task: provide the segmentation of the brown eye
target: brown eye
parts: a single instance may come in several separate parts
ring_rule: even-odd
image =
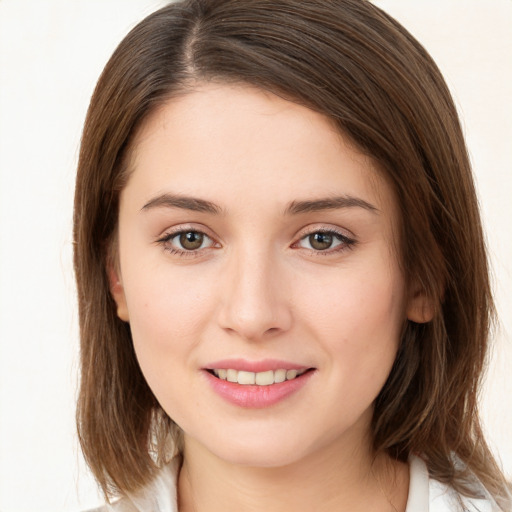
[[[184,229],[185,230],[176,231],[166,234],[161,238],[156,241],[162,245],[164,249],[174,255],[185,257],[202,254],[206,250],[219,246],[213,239],[203,232],[198,230]]]
[[[295,244],[295,247],[306,249],[319,253],[329,254],[342,251],[343,250],[353,246],[356,242],[355,240],[350,238],[345,235],[333,230],[319,230],[306,235]]]
[[[179,243],[183,249],[193,251],[191,250],[196,250],[200,248],[203,244],[204,240],[204,234],[199,232],[193,231],[185,232],[179,234]]]
[[[318,250],[320,251],[330,249],[333,243],[333,235],[329,233],[323,232],[317,232],[308,236],[309,245],[310,245],[312,249]]]

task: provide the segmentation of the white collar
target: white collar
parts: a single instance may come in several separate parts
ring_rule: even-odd
[[[479,498],[469,498],[461,495],[452,487],[446,484],[440,482],[430,477],[426,464],[421,458],[411,455],[409,459],[410,473],[409,494],[406,508],[406,512],[500,512],[500,509],[494,500],[479,482],[475,482],[475,493],[482,496]]]
[[[425,462],[417,456],[411,455],[409,459],[410,476],[409,483],[409,488],[406,512],[429,512],[429,474]]]

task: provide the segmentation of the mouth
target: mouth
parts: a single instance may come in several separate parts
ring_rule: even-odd
[[[313,368],[295,369],[286,369],[268,370],[259,372],[255,372],[232,369],[220,368],[206,370],[213,376],[221,380],[242,385],[261,386],[268,386],[294,380],[309,372],[314,370]]]
[[[307,386],[317,369],[290,362],[271,359],[256,361],[249,361],[242,359],[230,359],[210,363],[209,367],[203,368],[208,383],[214,392],[229,403],[242,408],[259,409],[270,407],[286,400]]]

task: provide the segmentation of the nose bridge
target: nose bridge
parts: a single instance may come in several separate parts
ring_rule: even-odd
[[[290,326],[291,316],[287,298],[283,288],[283,277],[280,271],[278,258],[269,248],[255,247],[251,243],[246,246],[234,252],[229,260],[226,278],[222,284],[226,289],[222,293],[220,320],[222,327],[232,332],[236,331],[243,338],[254,340],[276,332],[287,330]]]

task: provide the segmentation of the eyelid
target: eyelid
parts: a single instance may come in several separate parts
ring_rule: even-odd
[[[299,231],[297,235],[297,239],[302,238],[311,234],[319,232],[327,232],[337,234],[348,239],[355,239],[355,235],[347,229],[336,225],[328,224],[312,224],[303,228]]]

